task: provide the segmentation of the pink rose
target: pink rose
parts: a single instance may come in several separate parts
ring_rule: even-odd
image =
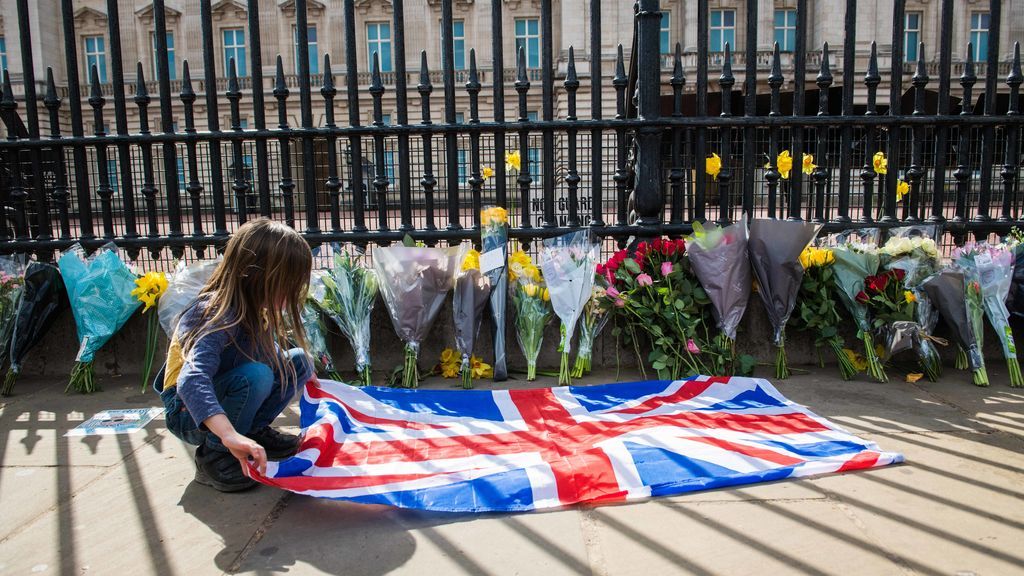
[[[623,308],[625,306],[625,302],[624,300],[620,298],[615,300],[614,305],[619,308]]]
[[[612,286],[610,286],[606,291],[606,293],[609,298],[616,299],[618,298],[620,293],[617,289]]]
[[[661,274],[666,277],[670,275],[673,270],[673,266],[671,262],[666,261],[661,264]]]
[[[700,354],[701,350],[693,339],[688,339],[686,343],[686,347],[688,352],[692,354]]]
[[[636,277],[636,281],[639,286],[651,286],[653,283],[653,279],[649,275],[645,273],[641,273]]]

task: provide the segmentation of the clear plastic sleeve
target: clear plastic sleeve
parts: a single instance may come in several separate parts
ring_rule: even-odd
[[[390,315],[396,333],[403,342],[418,349],[419,345],[427,335],[448,293],[452,289],[466,249],[462,245],[448,248],[411,247],[399,246],[375,248],[373,262],[380,284],[380,290]]]
[[[748,305],[751,289],[751,274],[748,257],[747,226],[745,220],[719,230],[720,234],[708,235],[708,241],[688,240],[687,253],[690,264],[696,276],[713,304],[713,310],[719,330],[731,340],[735,340],[738,327]]]
[[[24,256],[17,255],[13,256],[0,256],[0,365],[2,365],[6,355],[9,351],[25,286],[25,276],[26,266]]]
[[[167,336],[172,336],[180,316],[195,301],[223,258],[219,256],[215,260],[201,261],[186,265],[181,261],[170,276],[167,289],[158,301],[157,312],[161,326]]]
[[[569,353],[577,322],[585,306],[591,295],[597,263],[600,254],[599,245],[591,241],[589,230],[581,230],[543,241],[537,261],[549,289],[552,307],[563,325],[561,348],[564,355]]]
[[[461,357],[461,370],[465,378],[468,370],[474,347],[474,342],[481,323],[483,311],[489,300],[491,291],[490,278],[484,275],[478,269],[462,270],[458,276],[454,287],[453,304],[453,313],[456,348]]]
[[[339,246],[334,247],[334,265],[327,273],[320,275],[319,282],[313,285],[310,295],[339,328],[349,341],[354,351],[356,369],[361,383],[369,384],[371,380],[371,368],[370,349],[371,333],[370,322],[380,285],[379,276],[375,270],[361,265],[358,260],[343,252]]]
[[[508,377],[506,351],[506,329],[508,280],[507,269],[508,245],[507,212],[502,207],[488,206],[482,210],[481,239],[482,261],[490,264],[482,266],[482,272],[489,279],[492,289],[490,295],[489,305],[492,321],[492,330],[494,354],[493,381],[505,381]]]

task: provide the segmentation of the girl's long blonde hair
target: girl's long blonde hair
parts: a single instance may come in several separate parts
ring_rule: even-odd
[[[303,349],[308,349],[305,332],[299,319],[305,302],[312,265],[312,253],[306,241],[292,228],[264,217],[246,223],[235,232],[226,247],[223,260],[200,293],[207,301],[202,317],[191,330],[181,336],[182,351],[185,358],[200,339],[216,331],[238,328],[250,334],[254,345],[255,361],[267,363],[278,376],[282,385],[297,377],[293,365],[278,348],[278,343],[285,349],[290,339]]]

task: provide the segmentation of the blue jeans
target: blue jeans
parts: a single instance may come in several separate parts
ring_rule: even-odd
[[[296,380],[282,383],[273,370],[266,364],[255,362],[241,364],[214,377],[213,384],[217,398],[236,431],[242,434],[249,434],[269,425],[280,415],[295,396],[300,385],[306,383],[314,374],[313,366],[304,351],[297,348],[287,352],[295,370]],[[181,440],[194,445],[204,445],[210,450],[227,451],[220,439],[195,422],[184,406],[174,387],[161,393],[165,408],[168,429]]]

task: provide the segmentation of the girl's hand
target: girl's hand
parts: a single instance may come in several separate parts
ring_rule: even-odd
[[[244,469],[247,465],[250,458],[252,459],[260,474],[265,476],[267,459],[265,449],[257,443],[247,437],[236,432],[225,437],[221,438],[222,443],[239,462]]]

